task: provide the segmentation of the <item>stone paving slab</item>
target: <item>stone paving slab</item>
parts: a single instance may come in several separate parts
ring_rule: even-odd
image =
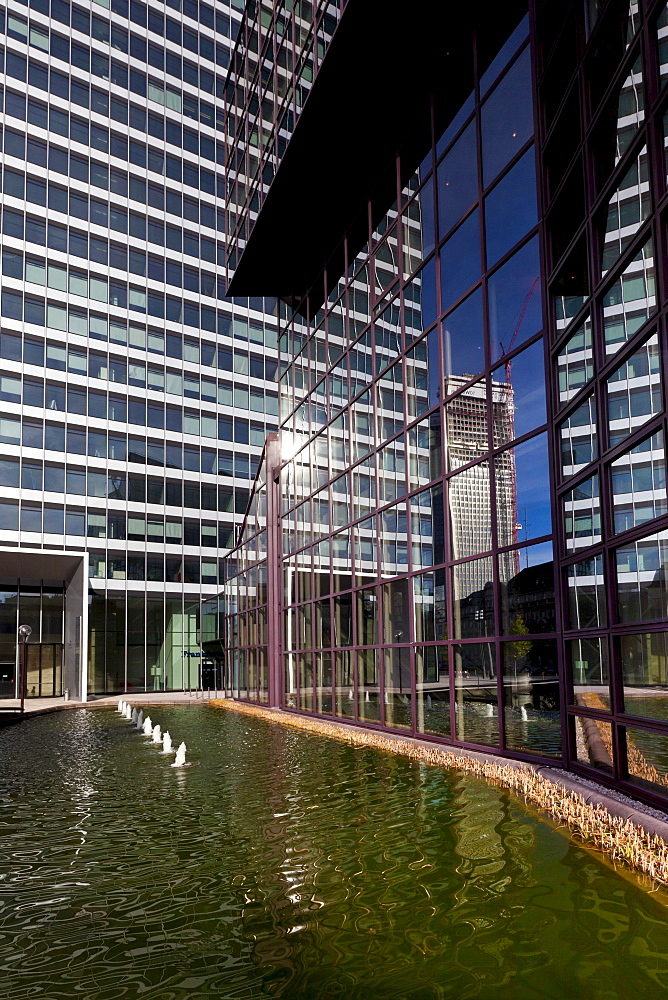
[[[117,695],[112,696],[92,697],[86,702],[67,700],[63,698],[31,698],[26,700],[24,712],[0,710],[0,726],[4,723],[10,723],[37,716],[62,711],[84,708],[90,709],[116,707],[120,697],[134,707],[152,706],[207,705],[215,696],[215,692],[156,692],[140,693],[121,696]],[[20,709],[20,702],[16,699],[3,699],[0,703],[0,709]]]

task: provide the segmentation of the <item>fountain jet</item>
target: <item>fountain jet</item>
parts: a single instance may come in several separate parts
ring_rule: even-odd
[[[163,754],[169,754],[173,752],[172,745],[172,740],[170,735],[168,731],[165,731],[162,738],[163,750]]]
[[[152,737],[153,727],[150,717],[151,716],[147,716],[144,722],[143,727],[143,734],[148,737]]]
[[[154,727],[152,735],[153,743],[158,744],[162,744],[161,728],[159,724]]]
[[[143,728],[143,710],[140,710],[137,718],[136,725],[137,730],[142,730]]]
[[[117,711],[119,714],[123,712],[123,700],[119,699],[117,707]]]
[[[131,706],[127,703],[126,702],[125,711],[125,717],[129,722],[131,719],[132,715],[132,711]]]
[[[136,724],[138,718],[138,714],[137,711],[135,707],[132,708],[131,717],[131,721],[133,725],[137,725]]]
[[[175,767],[180,767],[186,765],[186,745],[182,742],[176,752],[176,757],[174,763],[170,766]]]

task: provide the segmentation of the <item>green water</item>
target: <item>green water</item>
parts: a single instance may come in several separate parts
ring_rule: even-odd
[[[2,1000],[30,998],[101,1000],[172,1000],[261,998],[375,1000],[467,1000],[665,999],[668,982],[668,911],[655,896],[645,893],[533,815],[515,799],[477,779],[221,711],[192,707],[154,710],[154,720],[187,743],[194,766],[179,771],[111,710],[79,711],[38,718],[0,731],[0,979]]]

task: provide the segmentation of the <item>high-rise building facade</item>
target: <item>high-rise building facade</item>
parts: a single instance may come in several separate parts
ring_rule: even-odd
[[[226,298],[226,228],[222,99],[226,74],[244,3],[170,2],[34,0],[28,5],[15,0],[0,12],[3,36],[2,277],[0,348],[0,695],[16,693],[17,624],[31,625],[27,695],[174,689],[200,681],[199,603],[219,591],[221,560],[244,513],[266,435],[278,426],[276,300]]]
[[[668,786],[668,711],[666,426],[665,231],[668,128],[668,6],[654,0],[574,0],[560,5],[539,0],[445,12],[436,2],[413,12],[391,2],[380,21],[362,0],[350,0],[332,12],[335,24],[302,104],[293,103],[305,53],[315,53],[323,8],[310,7],[287,92],[293,111],[281,148],[277,104],[254,101],[259,78],[277,80],[272,67],[288,5],[249,7],[227,85],[230,181],[243,193],[230,202],[232,294],[276,294],[293,308],[280,333],[280,434],[269,442],[240,545],[228,558],[221,622],[228,691],[234,696],[531,759],[554,761],[664,804]],[[263,139],[252,176],[242,176],[254,116],[263,117]]]

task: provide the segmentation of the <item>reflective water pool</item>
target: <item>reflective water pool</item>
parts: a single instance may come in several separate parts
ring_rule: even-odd
[[[486,1000],[616,1000],[665,998],[668,981],[668,911],[659,900],[618,875],[497,788],[473,778],[212,708],[156,709],[151,715],[178,740],[185,739],[194,766],[177,771],[111,710],[77,711],[42,717],[0,731],[0,979],[3,999],[81,997],[87,1000],[281,997],[296,1000],[343,997],[347,1000],[429,1000],[479,998]]]

